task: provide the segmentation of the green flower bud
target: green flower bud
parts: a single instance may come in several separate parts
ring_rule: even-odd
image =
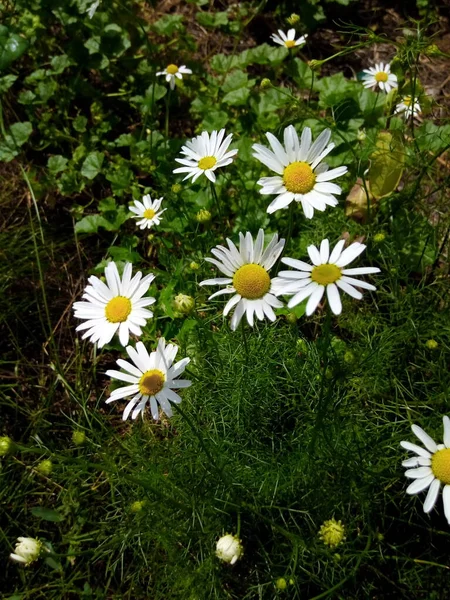
[[[263,78],[261,81],[260,85],[261,89],[267,89],[271,87],[272,85],[271,80],[267,78]]]
[[[294,312],[290,312],[285,316],[288,323],[290,324],[294,324],[296,323],[298,319]]]
[[[433,339],[428,339],[430,340],[427,340],[426,344],[425,344],[428,349],[432,350],[436,350],[438,347],[438,343],[437,341]]]
[[[192,312],[195,306],[195,301],[193,297],[179,293],[175,298],[174,302],[174,306],[175,310],[181,313],[186,315]]]
[[[304,338],[299,338],[296,343],[296,348],[297,352],[304,353],[308,351],[308,346],[306,340],[302,339]]]
[[[343,358],[344,358],[344,362],[348,364],[352,364],[355,360],[355,357],[352,351],[346,351]]]
[[[130,509],[131,512],[136,513],[140,512],[144,507],[146,502],[145,501],[136,501],[131,504]]]
[[[291,25],[295,25],[299,23],[300,21],[300,17],[298,14],[294,13],[293,13],[287,18],[287,22]]]
[[[211,214],[209,211],[205,209],[201,209],[196,215],[196,220],[200,223],[206,223],[210,221],[211,219]]]
[[[172,185],[171,189],[174,194],[178,194],[182,189],[182,185],[178,183]]]
[[[193,261],[192,261],[189,266],[191,270],[193,270],[195,271],[200,269],[200,265],[197,262]]]
[[[337,521],[333,517],[333,519],[325,521],[320,528],[319,533],[319,537],[322,539],[323,543],[331,547],[335,547],[341,543],[345,538],[345,528],[341,520]]]
[[[316,60],[314,59],[308,62],[308,66],[313,70],[317,70],[320,68],[324,61],[322,60]]]
[[[0,438],[0,456],[4,456],[9,452],[12,450],[13,444],[12,439],[7,436],[3,436],[1,437]]]
[[[48,476],[50,475],[53,469],[53,465],[51,460],[50,459],[46,459],[42,461],[37,465],[36,469],[41,475]]]
[[[285,578],[279,578],[275,583],[275,585],[276,589],[281,590],[285,590],[287,587],[287,582]]]
[[[386,237],[386,235],[382,232],[381,232],[374,235],[373,239],[375,243],[380,243],[384,241]]]
[[[78,446],[82,445],[85,441],[86,440],[86,436],[84,432],[79,430],[77,430],[72,432],[72,440],[75,445]]]

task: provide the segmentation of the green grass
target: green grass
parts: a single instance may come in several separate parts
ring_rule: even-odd
[[[376,95],[336,69],[329,77],[308,67],[309,46],[295,56],[261,45],[237,51],[239,40],[246,40],[252,17],[267,18],[262,5],[241,7],[241,18],[224,9],[211,26],[207,9],[146,21],[137,4],[103,3],[91,21],[77,3],[63,2],[60,16],[39,5],[11,10],[7,26],[29,40],[29,50],[1,72],[2,133],[15,124],[31,123],[32,137],[2,147],[0,263],[0,333],[5,349],[0,364],[0,433],[14,440],[9,453],[0,458],[0,500],[5,516],[0,524],[2,547],[0,587],[4,600],[114,599],[197,600],[417,598],[444,600],[447,594],[449,529],[440,500],[428,516],[422,510],[424,495],[407,496],[400,440],[415,441],[410,426],[415,422],[441,443],[443,417],[448,411],[450,325],[448,305],[448,154],[450,126],[438,118],[437,103],[425,97],[416,66],[433,39],[433,25],[421,21],[416,37],[392,40],[390,50],[403,92],[412,84],[422,94],[423,122],[408,125],[391,113],[397,98]],[[307,247],[327,237],[332,245],[344,236],[368,244],[357,265],[379,266],[381,274],[364,277],[378,287],[358,302],[344,295],[342,315],[336,317],[323,308],[306,318],[303,304],[296,312],[280,309],[276,323],[260,322],[231,333],[222,298],[207,301],[210,291],[197,284],[217,272],[204,259],[215,245],[248,230],[254,235],[260,227],[289,239],[283,255],[305,260]],[[125,353],[116,339],[100,351],[76,333],[71,304],[80,298],[90,274],[102,276],[108,260],[158,275],[149,293],[156,296],[155,318],[148,321],[141,339],[151,351],[161,335],[180,346],[178,358],[191,357],[185,377],[192,380],[172,418],[121,420],[125,401],[104,404],[114,385],[106,374]],[[331,166],[348,165],[339,206],[305,219],[300,207],[267,215],[268,197],[259,195],[256,180],[267,173],[251,155],[251,143],[264,143],[266,130],[279,136],[291,122],[299,130],[309,125],[315,135],[330,126],[336,146],[328,161]],[[233,133],[239,159],[221,171],[214,192],[204,179],[173,188],[181,180],[171,174],[182,144],[199,132],[223,127]],[[378,133],[388,129],[401,132],[401,154],[406,163],[400,181],[357,219],[345,214],[345,199],[358,177],[373,178]],[[162,226],[142,233],[128,216],[128,204],[146,193],[165,199]],[[192,19],[233,42],[233,55],[204,57],[196,43]],[[38,561],[24,568],[7,559],[19,535],[40,538],[46,547]],[[154,71],[179,57],[195,71],[169,96]],[[352,61],[355,48],[372,60],[373,44],[385,38],[359,26],[346,46],[333,49]],[[233,567],[215,557],[216,541],[227,532],[240,536],[245,552]],[[322,522],[335,518],[345,524],[345,540],[333,550],[318,537]],[[176,312],[173,299],[180,292],[195,297],[195,311],[184,316]],[[212,213],[212,221],[201,224],[195,215],[204,207]],[[389,151],[382,166],[397,169]],[[42,473],[42,460],[51,460],[52,471]],[[81,431],[86,437],[78,446],[71,436]],[[262,77],[271,77],[272,87],[260,88]],[[88,40],[89,56],[80,44],[79,34]],[[280,26],[285,23],[284,5],[279,6]],[[279,578],[286,579],[286,590],[276,588]]]

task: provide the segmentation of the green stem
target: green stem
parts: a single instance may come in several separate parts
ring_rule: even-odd
[[[165,131],[166,149],[168,148],[169,140],[169,123],[170,103],[171,89],[169,85],[169,90],[167,95],[166,98],[166,102],[165,123]]]
[[[246,325],[243,318],[241,322],[241,327],[243,343],[246,357],[245,364],[247,366],[249,358],[249,354]]]
[[[215,184],[214,183],[210,181],[210,185],[213,198],[214,202],[216,206],[219,218],[221,218],[222,217],[221,210],[220,202],[215,188]]]

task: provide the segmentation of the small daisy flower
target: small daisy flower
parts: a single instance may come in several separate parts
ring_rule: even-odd
[[[341,520],[337,521],[333,518],[324,522],[320,528],[319,532],[319,536],[322,540],[324,544],[331,547],[335,547],[341,543],[345,538],[345,528]]]
[[[219,539],[216,544],[216,555],[219,559],[232,565],[242,556],[243,552],[243,547],[240,539],[236,536],[230,535],[232,534],[227,534]]]
[[[413,457],[402,462],[403,466],[409,468],[405,472],[405,476],[414,480],[408,487],[406,492],[411,495],[419,493],[428,488],[427,495],[423,507],[424,513],[429,513],[435,506],[440,489],[443,483],[442,497],[445,517],[450,525],[450,420],[448,416],[443,416],[443,423],[444,434],[443,438],[444,444],[437,444],[423,429],[416,425],[412,425],[412,430],[427,449],[407,441],[400,442],[402,447],[415,453]]]
[[[165,76],[167,84],[168,82],[172,91],[175,87],[175,78],[182,80],[184,75],[188,74],[192,74],[192,70],[191,70],[184,65],[178,66],[174,64],[169,64],[164,70],[156,73],[157,76]]]
[[[327,238],[321,242],[320,249],[311,244],[307,249],[312,265],[292,258],[281,258],[282,262],[297,270],[280,272],[276,282],[277,295],[293,295],[288,304],[289,309],[294,307],[309,297],[306,308],[306,315],[310,316],[316,309],[326,290],[328,301],[334,314],[339,315],[342,309],[339,289],[356,299],[362,299],[362,294],[356,287],[369,290],[376,290],[374,286],[351,276],[378,273],[381,269],[373,267],[344,268],[361,254],[365,250],[366,246],[357,242],[353,243],[343,251],[345,240],[339,240],[330,255],[329,242]]]
[[[150,195],[144,195],[141,202],[137,200],[134,202],[134,206],[130,206],[129,210],[135,214],[134,218],[141,219],[135,223],[142,229],[150,228],[154,225],[160,225],[160,218],[162,214],[166,209],[159,210],[164,197],[152,201]]]
[[[227,239],[228,248],[218,245],[210,251],[218,260],[208,258],[204,259],[214,265],[227,277],[223,278],[215,278],[202,281],[199,285],[225,285],[226,287],[211,295],[208,299],[224,294],[234,294],[224,308],[223,315],[227,316],[232,308],[236,306],[231,321],[231,329],[235,332],[245,312],[249,325],[253,327],[255,314],[257,319],[262,320],[266,317],[273,322],[276,318],[273,308],[279,308],[284,305],[274,295],[274,280],[270,278],[269,271],[278,259],[284,247],[285,239],[278,240],[278,234],[274,234],[273,238],[264,250],[264,232],[260,228],[255,243],[249,231],[244,235],[239,232],[239,250],[231,240]]]
[[[232,139],[232,134],[229,134],[224,140],[225,129],[221,129],[219,132],[213,131],[210,135],[205,131],[200,135],[187,142],[182,148],[182,153],[188,158],[176,158],[175,160],[184,166],[174,170],[173,173],[187,173],[185,180],[192,177],[194,183],[203,173],[213,183],[217,180],[214,172],[217,168],[229,165],[238,151],[238,149],[227,151]]]
[[[375,64],[375,67],[371,67],[368,69],[364,69],[363,84],[365,88],[374,88],[378,86],[381,90],[389,93],[394,88],[398,88],[397,76],[390,72],[390,65],[388,62],[385,66],[383,62]]]
[[[171,401],[177,404],[181,403],[181,397],[172,390],[191,386],[191,381],[176,378],[183,373],[190,359],[185,358],[172,365],[178,351],[178,346],[171,344],[166,345],[165,338],[159,338],[157,350],[149,354],[142,342],[138,342],[135,347],[127,346],[126,351],[134,364],[121,359],[117,360],[117,365],[126,371],[107,370],[106,374],[111,377],[131,384],[114,390],[106,403],[110,403],[127,397],[132,396],[123,413],[123,420],[126,420],[132,411],[132,419],[136,419],[139,414],[143,412],[148,402],[154,421],[159,418],[158,404],[168,417],[172,416]]]
[[[303,45],[306,41],[307,35],[301,36],[296,40],[295,38],[296,32],[294,28],[288,30],[287,34],[282,31],[283,30],[278,30],[278,35],[273,33],[270,37],[276,44],[290,48],[297,46]]]
[[[279,175],[270,177],[263,177],[257,183],[262,186],[260,194],[278,194],[267,208],[269,214],[286,207],[293,201],[300,202],[306,217],[310,219],[314,214],[314,209],[324,211],[327,205],[336,206],[338,202],[334,195],[342,192],[341,188],[330,181],[347,173],[347,166],[342,166],[328,171],[328,164],[321,162],[335,147],[335,143],[330,143],[331,129],[324,130],[312,144],[311,128],[304,127],[300,140],[294,127],[291,125],[284,129],[284,147],[272,133],[265,134],[273,151],[259,144],[253,144],[253,156]]]
[[[155,276],[151,274],[144,276],[139,271],[132,279],[132,266],[129,262],[125,264],[122,279],[121,279],[115,262],[110,262],[105,269],[106,284],[94,275],[88,278],[90,284],[86,288],[82,297],[87,301],[74,303],[74,317],[87,321],[76,327],[77,332],[86,330],[81,339],[90,338],[90,342],[97,343],[100,348],[109,343],[118,330],[120,343],[124,346],[128,344],[130,332],[137,336],[142,335],[141,327],[146,324],[146,320],[152,317],[153,313],[145,308],[155,302],[155,298],[149,297],[143,298]]]
[[[396,114],[403,113],[404,120],[408,120],[412,117],[418,117],[421,113],[421,108],[419,103],[417,99],[410,96],[404,96],[401,101],[396,107],[395,112]]]
[[[14,553],[10,553],[10,559],[23,564],[29,565],[33,562],[38,559],[40,554],[42,550],[42,542],[34,538],[24,537],[19,537],[16,544]]]

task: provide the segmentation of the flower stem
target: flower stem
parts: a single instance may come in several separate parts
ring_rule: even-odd
[[[214,203],[215,203],[217,209],[218,215],[220,218],[222,217],[221,210],[220,202],[215,188],[215,184],[214,183],[210,181],[210,185]]]
[[[168,93],[166,97],[166,104],[165,125],[165,131],[166,149],[168,148],[169,140],[169,124],[170,102],[171,90],[169,86],[169,88]]]

